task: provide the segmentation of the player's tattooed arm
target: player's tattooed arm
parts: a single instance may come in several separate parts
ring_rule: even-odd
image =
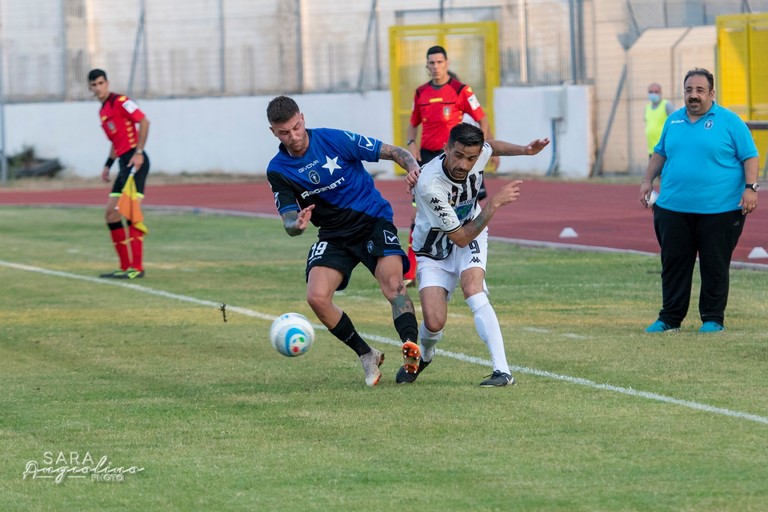
[[[393,161],[409,173],[412,171],[418,173],[419,169],[418,163],[410,152],[403,148],[383,143],[380,152],[380,159],[389,160]]]
[[[286,212],[281,215],[283,220],[285,231],[291,236],[297,236],[303,234],[311,219],[311,213],[315,205],[311,205],[299,212],[293,211]]]
[[[293,236],[297,236],[303,233],[303,230],[298,229],[296,226],[298,218],[298,212],[293,211],[282,214],[283,224],[284,222],[284,228],[288,235]]]
[[[459,247],[464,247],[474,240],[483,230],[489,223],[491,219],[499,208],[509,204],[517,200],[520,194],[520,186],[523,182],[518,179],[506,184],[488,200],[478,215],[457,230],[448,234],[449,238]]]

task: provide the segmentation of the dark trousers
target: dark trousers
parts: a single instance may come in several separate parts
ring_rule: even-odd
[[[699,301],[699,311],[702,322],[712,321],[723,324],[729,291],[729,271],[732,254],[743,230],[745,219],[740,210],[714,214],[679,213],[654,206],[654,228],[661,250],[663,304],[658,318],[672,327],[679,327],[689,308],[693,274],[697,253],[699,258],[701,281]]]

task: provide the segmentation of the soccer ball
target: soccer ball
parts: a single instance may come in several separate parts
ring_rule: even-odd
[[[273,347],[281,354],[288,357],[294,357],[302,355],[310,349],[314,340],[315,334],[314,330],[309,320],[304,316],[298,313],[290,312],[277,317],[272,324],[270,330],[270,340]]]

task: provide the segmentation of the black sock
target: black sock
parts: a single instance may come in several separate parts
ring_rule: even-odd
[[[369,353],[371,350],[370,346],[360,337],[347,314],[343,312],[340,321],[334,328],[328,331],[353,350],[359,356]]]
[[[399,336],[403,342],[410,341],[417,343],[418,341],[418,323],[415,314],[408,312],[406,312],[394,319],[394,324]]]

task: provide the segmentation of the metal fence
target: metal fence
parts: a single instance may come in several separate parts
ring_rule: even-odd
[[[590,66],[590,49],[595,43],[590,32],[597,0],[393,0],[166,0],[0,0],[0,92],[6,102],[88,99],[86,76],[93,66],[107,69],[111,81],[124,91],[142,97],[182,97],[287,93],[312,93],[388,89],[389,58],[386,39],[389,25],[496,21],[500,28],[501,86],[559,84],[564,82],[589,83],[596,73]],[[768,0],[623,0],[629,42],[646,28],[713,24],[717,14],[768,10]]]
[[[384,89],[389,87],[389,60],[386,37],[390,24],[493,21],[500,23],[502,85],[560,83],[574,79],[572,70],[574,59],[569,13],[590,5],[592,0],[450,1],[420,1],[262,0],[171,0],[151,2],[143,0],[0,0],[0,69],[6,101],[75,100],[89,97],[85,76],[93,66],[106,69],[111,81],[127,92],[142,97],[180,97],[290,93],[313,93]]]
[[[89,98],[85,76],[92,67],[106,68],[112,81],[131,94],[143,97],[175,97],[328,92],[386,89],[389,84],[386,36],[389,25],[489,21],[499,22],[502,86],[591,82],[594,72],[589,66],[595,0],[368,0],[168,0],[151,2],[141,0],[0,0],[0,91],[6,101],[72,100]],[[713,24],[717,14],[768,10],[768,0],[624,0],[628,44],[647,28]]]

